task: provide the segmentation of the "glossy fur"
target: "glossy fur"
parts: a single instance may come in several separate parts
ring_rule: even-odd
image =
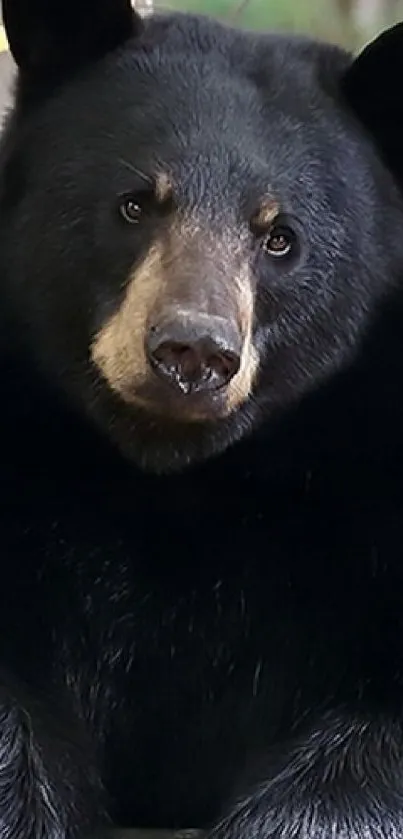
[[[68,5],[89,51],[65,52],[57,20],[40,0],[5,0],[12,48],[21,65],[16,108],[8,123],[0,155],[1,381],[0,448],[2,585],[0,591],[0,836],[5,839],[80,839],[109,821],[130,826],[206,828],[219,839],[403,838],[403,307],[403,203],[389,170],[399,168],[390,131],[399,115],[385,110],[384,90],[396,86],[396,53],[403,50],[403,35],[398,27],[350,68],[352,58],[338,49],[298,39],[240,33],[192,16],[149,19],[141,35],[124,2],[104,3]],[[175,172],[176,208],[225,247],[224,229],[240,239],[244,263],[252,266],[255,285],[254,341],[259,353],[259,375],[249,400],[226,420],[207,427],[173,422],[118,404],[88,363],[91,336],[119,302],[127,274],[159,236],[162,223],[151,214],[140,230],[124,230],[113,213],[117,194],[131,185],[130,166],[148,171],[157,159]],[[246,205],[268,183],[299,226],[300,252],[288,268],[272,264],[246,231]],[[234,253],[229,244],[221,255],[231,284]],[[25,33],[35,11],[34,50]]]

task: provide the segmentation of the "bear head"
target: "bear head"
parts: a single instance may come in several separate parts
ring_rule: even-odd
[[[20,326],[19,332],[46,375],[101,426],[127,457],[153,471],[170,471],[218,453],[288,409],[352,363],[384,297],[398,282],[403,262],[403,215],[400,193],[388,169],[398,169],[399,152],[394,129],[397,113],[393,87],[403,39],[401,26],[376,39],[356,60],[340,48],[303,38],[240,31],[203,17],[179,14],[157,15],[141,21],[127,0],[89,0],[59,5],[46,0],[4,0],[4,21],[18,70],[14,107],[5,130],[0,157],[3,282]]]

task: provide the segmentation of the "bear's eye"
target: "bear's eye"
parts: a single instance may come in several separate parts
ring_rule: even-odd
[[[125,196],[119,204],[119,211],[124,221],[131,224],[138,224],[141,218],[144,209],[141,200],[133,196]]]
[[[296,237],[294,232],[291,228],[284,225],[279,225],[272,228],[269,234],[263,242],[263,246],[266,252],[271,256],[275,258],[283,258],[290,255],[296,243]]]

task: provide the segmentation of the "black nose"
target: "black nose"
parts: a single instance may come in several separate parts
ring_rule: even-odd
[[[146,350],[150,363],[158,375],[186,394],[198,391],[213,391],[223,387],[239,371],[242,340],[237,326],[223,318],[203,315],[195,316],[188,315],[166,319],[150,329],[146,341]]]

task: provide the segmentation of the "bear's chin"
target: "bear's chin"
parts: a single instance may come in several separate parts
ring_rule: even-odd
[[[155,414],[141,407],[130,407],[110,397],[106,399],[97,399],[89,409],[90,418],[126,460],[147,473],[162,475],[181,472],[218,456],[245,436],[251,433],[253,426],[253,419],[247,405],[225,418],[212,421],[194,420],[186,422]]]

